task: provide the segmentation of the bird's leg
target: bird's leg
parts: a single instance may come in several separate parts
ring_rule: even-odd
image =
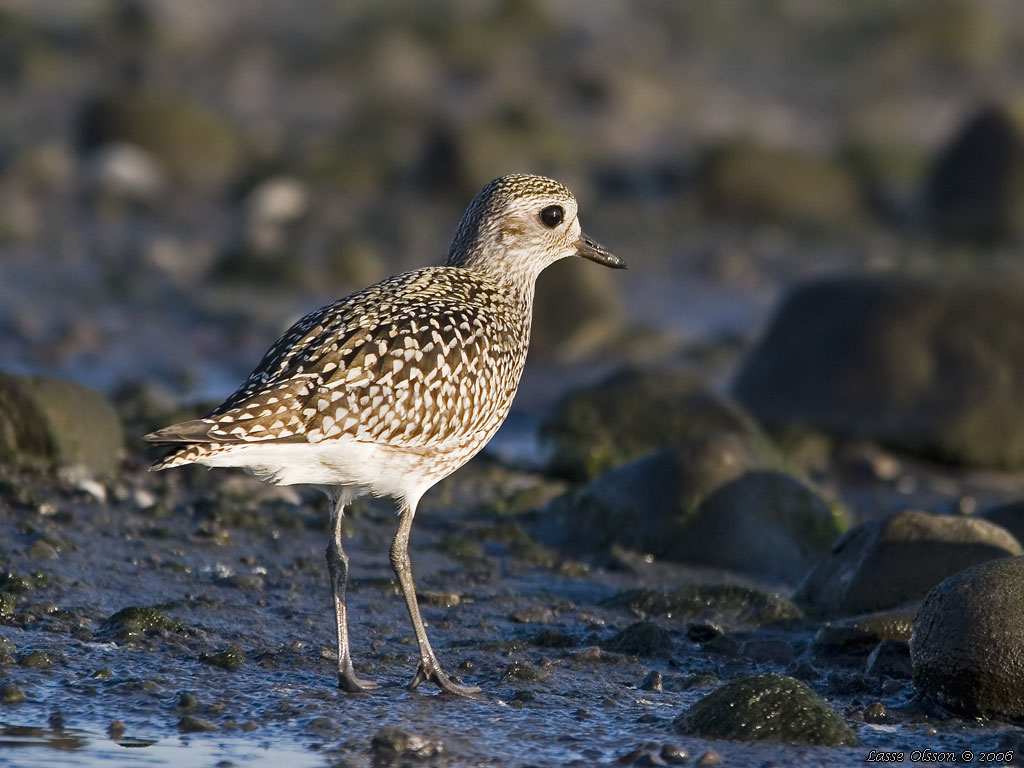
[[[339,687],[348,692],[362,692],[380,688],[377,683],[360,679],[355,674],[352,662],[347,627],[346,594],[348,575],[348,558],[342,547],[342,521],[343,503],[340,497],[332,499],[331,522],[331,536],[326,551],[326,560],[331,582],[335,610],[337,634],[338,680]]]
[[[425,627],[419,610],[408,550],[408,541],[415,512],[415,502],[404,501],[401,505],[398,529],[390,550],[390,558],[393,569],[399,581],[412,622],[420,653],[420,661],[415,675],[409,686],[411,691],[423,682],[428,681],[438,686],[443,692],[464,696],[471,696],[479,692],[479,688],[459,685],[455,683],[444,673],[429,642]]]

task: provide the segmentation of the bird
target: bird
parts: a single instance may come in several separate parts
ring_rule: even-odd
[[[626,269],[624,261],[581,231],[576,198],[563,184],[542,176],[511,173],[488,182],[472,200],[458,225],[444,263],[395,275],[306,315],[281,336],[237,390],[204,418],[177,423],[144,436],[147,441],[174,446],[152,469],[161,470],[189,464],[241,468],[267,482],[283,485],[304,484],[322,490],[330,500],[330,537],[325,554],[335,613],[338,688],[354,694],[381,687],[356,675],[352,659],[346,607],[349,562],[341,541],[344,508],[361,495],[391,497],[396,501],[398,526],[388,554],[409,614],[420,654],[410,691],[427,681],[449,694],[474,697],[481,689],[454,682],[444,671],[431,646],[418,605],[408,549],[410,531],[420,499],[428,489],[466,463],[487,444],[509,413],[527,358],[536,280],[544,268],[566,257],[581,257],[611,268]]]

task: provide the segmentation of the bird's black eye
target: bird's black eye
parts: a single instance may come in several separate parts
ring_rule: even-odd
[[[540,212],[540,218],[545,226],[552,229],[556,227],[563,221],[564,215],[564,210],[561,206],[555,205],[547,207]]]

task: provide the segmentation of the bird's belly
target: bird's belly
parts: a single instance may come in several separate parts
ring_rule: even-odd
[[[411,449],[359,441],[346,437],[315,443],[254,443],[232,446],[231,450],[219,452],[196,460],[208,466],[243,468],[263,480],[279,485],[307,484],[317,486],[349,486],[374,495],[404,497],[421,493],[466,462],[478,449],[477,444]]]

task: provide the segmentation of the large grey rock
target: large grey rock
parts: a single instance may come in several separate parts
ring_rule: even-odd
[[[858,525],[837,541],[831,551],[808,575],[792,599],[809,614],[821,616],[848,616],[893,608],[924,597],[931,588],[952,574],[983,561],[1022,554],[1021,544],[1001,526],[971,517],[935,515],[918,511],[905,511]]]
[[[1018,720],[1024,718],[1024,557],[1015,557],[981,564],[946,579],[929,593],[917,615],[910,644],[914,683],[918,689],[949,709],[968,717],[998,717]]]
[[[702,738],[742,741],[763,741],[830,746],[852,746],[858,744],[857,736],[838,714],[803,682],[785,676],[766,674],[737,680],[722,686],[697,702],[672,723],[677,731]]]
[[[842,519],[809,485],[779,469],[777,463],[761,451],[757,439],[730,433],[663,450],[607,473],[591,483],[554,500],[546,512],[541,534],[570,554],[582,555],[618,546],[685,563],[724,568],[795,584],[842,530]]]
[[[738,399],[768,426],[809,425],[849,436],[875,440],[896,448],[942,460],[978,467],[1024,467],[1024,357],[1024,284],[1011,281],[956,281],[895,277],[844,277],[819,280],[797,287],[785,299],[760,343],[749,353],[734,383]]]
[[[542,422],[540,435],[551,451],[549,467],[557,474],[574,479],[592,479],[607,470],[671,445],[698,438],[733,432],[758,437],[761,452],[768,450],[768,443],[751,417],[733,401],[709,390],[694,376],[683,373],[665,373],[626,370],[596,385],[575,390],[564,396]]]
[[[111,476],[117,471],[123,454],[123,436],[120,420],[112,403],[102,394],[73,382],[50,378],[0,373],[0,460],[12,464],[54,468],[67,465],[75,465],[97,475]]]

